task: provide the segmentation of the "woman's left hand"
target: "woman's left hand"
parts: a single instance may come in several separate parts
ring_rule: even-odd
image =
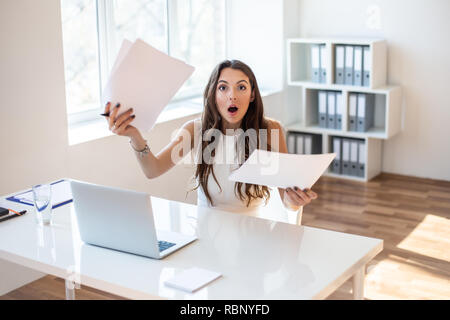
[[[303,206],[308,204],[313,200],[318,198],[318,196],[315,192],[310,189],[304,189],[303,192],[300,188],[296,187],[293,187],[295,188],[286,188],[285,190],[284,197],[284,201],[286,205],[297,208],[298,207]]]

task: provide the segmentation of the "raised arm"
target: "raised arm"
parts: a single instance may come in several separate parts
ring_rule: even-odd
[[[180,129],[174,139],[155,156],[148,147],[146,141],[138,129],[130,124],[134,119],[133,110],[129,109],[117,117],[121,108],[120,104],[111,110],[109,102],[105,109],[105,113],[110,113],[108,120],[109,127],[112,132],[118,135],[129,137],[131,146],[135,154],[141,168],[146,177],[150,179],[158,177],[168,171],[178,163],[192,150],[194,142],[194,120],[186,122]]]

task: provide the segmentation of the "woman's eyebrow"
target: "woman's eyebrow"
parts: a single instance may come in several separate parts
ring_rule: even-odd
[[[228,84],[228,82],[224,80],[219,80],[218,83],[223,82],[227,84]],[[241,80],[236,83],[245,82],[248,84],[249,83],[245,80]]]
[[[239,80],[239,81],[235,83],[237,84],[243,82],[247,83],[248,84],[247,80],[243,80],[245,79],[241,80]],[[219,83],[224,82],[227,84],[229,83],[224,80],[219,80],[218,84]]]

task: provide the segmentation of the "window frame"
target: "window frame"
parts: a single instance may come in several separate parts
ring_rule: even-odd
[[[115,27],[113,19],[113,14],[114,10],[113,1],[107,0],[95,0],[96,9],[97,41],[97,51],[99,74],[99,97],[102,97],[102,91],[108,79],[109,71],[112,67],[114,57],[112,57],[113,50],[117,45],[114,41],[114,37]],[[98,115],[103,112],[103,106],[100,105],[98,108],[72,113],[67,112],[68,121],[69,125],[79,125],[80,123],[98,120]],[[229,5],[227,0],[222,0],[224,3],[224,20],[223,24],[224,36],[224,58],[228,58],[229,28]],[[167,22],[166,30],[167,38],[167,54],[170,55],[170,40],[171,12],[173,12],[174,0],[165,0],[167,8],[166,12]],[[180,98],[172,99],[169,105],[174,104],[179,104],[180,102],[198,98],[202,96],[202,92],[197,92],[197,90],[192,90],[192,92],[188,92]]]

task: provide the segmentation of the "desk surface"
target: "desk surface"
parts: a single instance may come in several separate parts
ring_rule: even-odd
[[[279,222],[177,202],[152,197],[156,228],[197,235],[199,239],[160,261],[83,244],[80,240],[72,203],[55,209],[53,226],[40,226],[35,223],[34,208],[10,202],[9,207],[16,210],[23,208],[29,210],[26,215],[0,223],[0,258],[49,274],[67,279],[124,297],[138,299],[157,298],[180,299],[318,299],[325,298],[380,252],[383,246],[383,240]],[[195,266],[223,273],[222,277],[194,293],[188,293],[165,286],[164,281],[186,269]]]

